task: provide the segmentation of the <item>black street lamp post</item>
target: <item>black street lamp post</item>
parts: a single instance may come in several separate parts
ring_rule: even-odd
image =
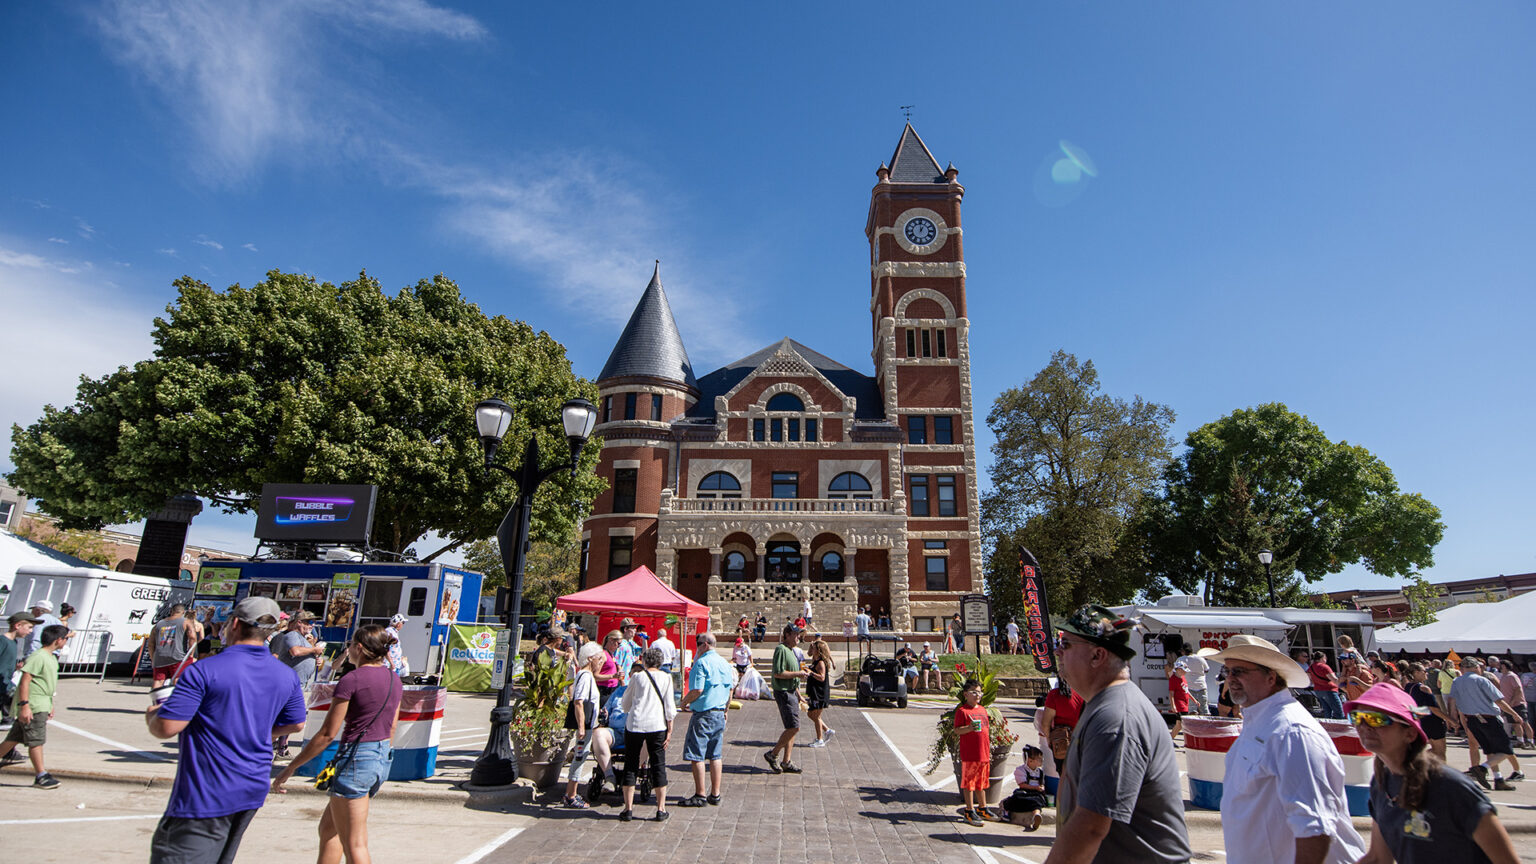
[[[1264,565],[1269,596],[1269,602],[1270,608],[1276,608],[1277,604],[1274,585],[1271,573],[1271,564],[1273,559],[1273,555],[1272,551],[1268,549],[1263,549],[1258,554],[1259,561]]]
[[[485,454],[485,470],[498,470],[512,477],[518,488],[518,498],[497,529],[497,537],[510,590],[509,603],[503,611],[503,621],[509,632],[511,649],[506,662],[506,674],[490,716],[491,728],[486,747],[476,762],[469,779],[471,785],[483,787],[509,786],[519,777],[510,741],[511,703],[514,680],[512,671],[520,637],[520,615],[526,557],[529,543],[530,522],[534,493],[544,480],[563,470],[575,472],[580,454],[596,423],[596,408],[587,399],[575,398],[562,405],[562,423],[570,448],[570,461],[541,470],[537,435],[530,434],[519,466],[514,469],[493,461],[502,439],[510,428],[513,414],[512,408],[500,399],[487,399],[476,405],[475,412],[476,424]]]

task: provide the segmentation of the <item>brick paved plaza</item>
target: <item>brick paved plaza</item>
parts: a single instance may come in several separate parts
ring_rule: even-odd
[[[955,818],[953,795],[923,792],[870,725],[855,708],[834,706],[824,715],[837,734],[825,749],[796,746],[793,760],[804,769],[803,775],[773,774],[761,757],[782,731],[773,702],[748,702],[742,710],[731,712],[726,734],[724,799],[720,807],[682,808],[675,801],[692,793],[692,781],[682,757],[682,740],[689,714],[680,714],[668,754],[670,818],[666,823],[653,822],[654,804],[636,804],[634,823],[619,822],[619,799],[611,794],[590,811],[577,811],[560,808],[558,792],[540,798],[549,801],[535,824],[485,861],[501,864],[550,861],[552,849],[564,849],[577,860],[642,860],[686,864],[715,861],[764,864],[768,862],[838,861],[847,864],[925,864],[931,862],[974,864],[980,859],[967,843],[968,828]],[[807,721],[800,738],[813,740]],[[941,766],[935,777],[950,770]]]

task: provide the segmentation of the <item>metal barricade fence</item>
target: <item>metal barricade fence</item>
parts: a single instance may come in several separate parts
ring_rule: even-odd
[[[96,676],[99,684],[103,678],[109,662],[112,639],[110,629],[76,631],[70,637],[64,649],[59,655],[59,676]]]

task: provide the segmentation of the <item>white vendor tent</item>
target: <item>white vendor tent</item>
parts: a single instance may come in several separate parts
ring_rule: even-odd
[[[1464,655],[1470,653],[1502,654],[1506,652],[1536,655],[1536,628],[1531,627],[1536,618],[1536,591],[1493,603],[1463,603],[1438,612],[1434,623],[1414,628],[1405,628],[1401,625],[1376,631],[1377,645],[1383,653],[1398,652],[1443,654],[1452,650]]]
[[[14,535],[0,529],[0,607],[4,604],[5,596],[10,593],[18,568],[47,568],[76,567],[100,569],[88,562]]]

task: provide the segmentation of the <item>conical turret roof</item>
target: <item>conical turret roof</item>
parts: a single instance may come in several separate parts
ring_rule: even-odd
[[[677,382],[696,390],[698,385],[659,277],[659,262],[651,279],[597,380],[601,382],[608,379],[630,377],[645,377]]]
[[[890,162],[889,178],[892,183],[947,183],[944,171],[910,123],[907,123]]]

